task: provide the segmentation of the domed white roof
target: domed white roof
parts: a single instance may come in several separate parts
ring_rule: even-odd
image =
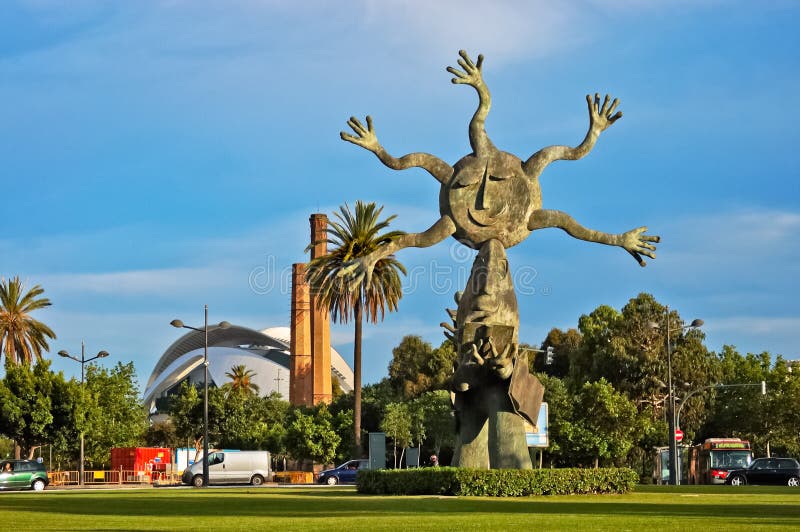
[[[234,366],[242,364],[255,373],[254,381],[259,387],[261,396],[265,396],[275,391],[288,400],[289,395],[290,327],[272,327],[260,331],[233,325],[225,329],[215,326],[209,327],[208,340],[209,377],[213,383],[220,385],[228,380],[225,374]],[[164,353],[156,364],[150,377],[144,395],[144,402],[153,410],[157,398],[191,375],[192,381],[202,382],[201,370],[204,356],[205,336],[201,331],[191,331],[175,341]],[[351,391],[353,387],[353,373],[350,367],[335,349],[331,347],[331,369],[344,391]]]

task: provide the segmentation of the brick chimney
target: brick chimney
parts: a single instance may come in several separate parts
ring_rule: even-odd
[[[313,377],[313,403],[317,404],[321,402],[329,403],[332,399],[332,386],[330,342],[330,316],[327,308],[322,309],[318,308],[317,299],[313,293],[310,294],[311,314],[311,362]],[[327,254],[327,228],[328,220],[326,215],[317,213],[310,216],[311,242],[311,260]]]
[[[302,405],[311,406],[313,402],[313,388],[311,337],[311,313],[309,287],[305,279],[305,263],[297,263],[292,266],[290,341],[290,392],[289,400],[292,405]]]

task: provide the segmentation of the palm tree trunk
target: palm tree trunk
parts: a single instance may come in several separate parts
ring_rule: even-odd
[[[361,442],[361,398],[362,378],[361,373],[362,367],[362,354],[361,350],[362,344],[362,303],[359,297],[354,306],[355,337],[354,338],[354,425],[354,457],[362,457]]]

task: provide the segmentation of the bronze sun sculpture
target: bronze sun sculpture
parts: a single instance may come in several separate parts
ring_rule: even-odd
[[[406,247],[428,247],[452,236],[462,244],[478,251],[465,291],[457,296],[458,309],[450,312],[456,327],[447,326],[460,355],[452,380],[457,416],[458,435],[454,466],[478,468],[531,468],[525,441],[524,419],[535,425],[543,391],[541,384],[527,369],[527,356],[517,350],[519,322],[517,304],[505,250],[521,242],[535,229],[560,228],[577,239],[621,247],[630,253],[642,267],[646,265],[643,256],[655,259],[655,245],[660,237],[645,235],[646,227],[641,227],[619,234],[609,234],[584,227],[563,211],[543,209],[538,178],[546,166],[557,160],[578,160],[590,152],[601,133],[622,117],[617,110],[619,100],[588,95],[589,129],[583,141],[576,147],[550,146],[537,151],[525,161],[496,148],[487,135],[484,127],[491,103],[490,94],[482,76],[483,55],[474,63],[463,49],[458,60],[461,70],[448,66],[454,84],[466,84],[475,88],[479,97],[478,107],[469,124],[469,138],[472,151],[453,166],[428,153],[412,153],[399,158],[392,157],[378,142],[371,117],[366,116],[366,127],[354,116],[347,122],[355,134],[341,133],[341,138],[371,151],[388,167],[399,170],[415,167],[423,168],[441,183],[439,201],[440,219],[424,232],[403,235],[370,255],[354,262],[347,271],[359,279],[370,276],[376,261]]]

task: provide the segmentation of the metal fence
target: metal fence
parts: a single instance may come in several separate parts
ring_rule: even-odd
[[[148,472],[118,469],[120,470],[84,470],[83,485],[106,485],[111,484],[126,485],[173,485],[180,484],[180,474],[172,472]],[[52,471],[48,473],[50,480],[50,485],[57,486],[79,485],[80,475],[79,471]]]

